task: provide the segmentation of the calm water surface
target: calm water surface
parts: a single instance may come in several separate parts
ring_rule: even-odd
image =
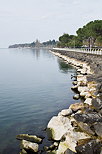
[[[48,50],[36,49],[0,49],[0,154],[19,154],[19,142],[15,138],[16,135],[22,133],[35,134],[40,135],[45,134],[43,130],[47,125],[48,122],[52,116],[57,114],[60,110],[68,107],[72,102],[74,103],[73,97],[73,93],[70,89],[72,85],[71,80],[71,74],[75,74],[75,69],[69,65],[67,65],[60,59],[51,54]]]

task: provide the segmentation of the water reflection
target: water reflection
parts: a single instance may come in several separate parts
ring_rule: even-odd
[[[33,53],[34,57],[37,57],[35,58],[39,59],[41,50],[40,48],[33,48],[35,49],[31,48],[33,49],[28,50]]]
[[[70,65],[69,65],[62,60],[63,59],[58,58],[59,69],[60,69],[62,73],[66,73],[67,75],[68,72],[72,72],[73,71],[73,67]]]
[[[5,154],[17,154],[19,150],[18,147],[18,143],[16,140],[15,136],[22,133],[32,134],[39,135],[43,134],[42,130],[45,128],[48,122],[52,116],[57,114],[60,110],[66,108],[70,103],[71,105],[72,101],[73,94],[70,87],[72,86],[71,80],[71,76],[75,71],[72,67],[66,64],[60,59],[56,57],[46,49],[34,48],[36,49],[10,49],[0,50],[0,69],[1,73],[0,78],[0,117],[0,137],[1,141],[0,146],[0,153]],[[64,74],[68,72],[68,75]],[[46,145],[49,143],[46,141]]]

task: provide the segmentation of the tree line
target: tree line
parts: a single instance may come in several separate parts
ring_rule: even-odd
[[[75,47],[73,48],[86,47],[102,47],[102,20],[94,20],[96,21],[92,21],[88,23],[81,28],[79,28],[76,32],[77,35],[72,35],[66,34],[66,33],[59,37],[59,40],[57,44],[58,47],[73,47],[71,48]]]

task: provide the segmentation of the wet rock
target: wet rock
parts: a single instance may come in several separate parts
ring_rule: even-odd
[[[33,152],[38,152],[38,149],[39,147],[37,143],[33,143],[25,140],[22,140],[21,143],[21,149],[25,149],[23,150]]]
[[[73,85],[77,85],[78,82],[77,81],[73,81],[72,83]]]
[[[79,85],[76,85],[70,88],[73,90],[77,90],[78,86]]]
[[[71,109],[66,109],[62,110],[58,115],[61,116],[68,116],[72,114],[73,113]]]
[[[58,147],[59,143],[58,142],[54,142],[54,146],[57,147]]]
[[[20,154],[28,154],[23,148],[22,151],[21,150]]]
[[[77,94],[72,97],[77,100],[81,97],[79,96],[81,95]]]
[[[47,154],[56,154],[58,153],[54,150],[52,151],[47,151]]]
[[[32,135],[24,134],[19,134],[21,135],[17,135],[16,138],[16,139],[21,140],[26,140],[32,142],[41,143],[42,141],[42,139],[36,136]]]
[[[44,151],[48,151],[49,149],[49,147],[47,146],[42,147],[44,148]]]
[[[76,150],[78,154],[100,154],[101,150],[101,143],[96,141],[97,140],[93,140],[85,144],[76,146]]]
[[[90,124],[97,122],[102,122],[102,116],[99,114],[95,112],[96,113],[91,113],[87,114],[89,113],[85,114],[80,114],[82,113],[78,114],[75,114],[74,117],[76,121],[85,123]]]
[[[44,150],[46,151],[50,151],[57,150],[58,145],[56,141],[54,144],[48,147],[46,146],[44,146]],[[55,145],[55,143],[56,143],[56,144]]]

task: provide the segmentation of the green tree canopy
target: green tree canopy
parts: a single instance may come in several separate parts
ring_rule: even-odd
[[[102,20],[94,20],[96,21],[92,21],[85,25],[81,28],[80,28],[76,31],[77,35],[77,36],[74,35],[64,34],[61,36],[59,38],[58,46],[61,47],[80,47],[84,45],[91,46],[91,47],[96,46],[102,46]]]

